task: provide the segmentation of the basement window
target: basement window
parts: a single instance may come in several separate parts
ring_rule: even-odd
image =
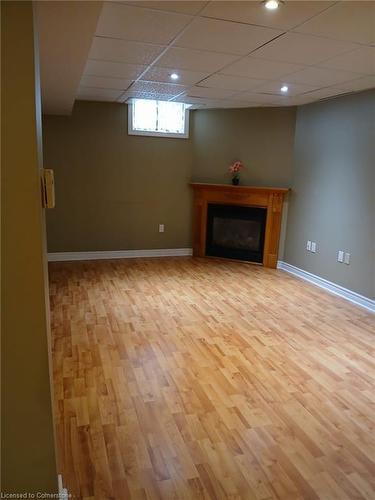
[[[135,135],[183,138],[188,138],[189,134],[189,113],[188,109],[190,105],[184,103],[167,101],[144,99],[133,99],[128,105],[128,135]]]

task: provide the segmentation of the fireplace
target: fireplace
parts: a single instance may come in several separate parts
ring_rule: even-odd
[[[207,209],[206,244],[206,256],[212,256],[223,257],[260,263],[263,263],[263,254],[267,211],[265,208],[229,205],[217,204],[208,204]]]
[[[276,268],[277,263],[283,201],[289,190],[288,188],[281,188],[192,183],[191,186],[194,192],[193,215],[193,256],[198,257],[213,256],[224,257],[258,263],[266,267]]]

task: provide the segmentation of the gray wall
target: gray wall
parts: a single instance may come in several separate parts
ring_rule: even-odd
[[[375,126],[375,91],[363,93],[300,107],[297,114],[292,192],[289,198],[288,220],[284,261],[371,298],[375,296],[375,158],[374,154]],[[351,253],[351,264],[347,265],[337,262],[337,253],[339,249]],[[313,254],[304,250],[308,239],[317,242],[318,252]]]
[[[231,182],[226,169],[235,158],[243,159],[248,168],[243,174],[242,182],[246,184],[289,186],[291,177],[295,109],[255,109],[195,111],[191,114],[190,140],[127,135],[127,106],[122,104],[89,102],[76,102],[72,117],[44,116],[44,154],[46,166],[55,169],[56,191],[56,209],[48,211],[48,248],[50,252],[171,248],[191,247],[191,208],[192,194],[188,184],[192,179],[219,182]],[[158,223],[165,223],[165,233],[158,233]]]
[[[223,183],[231,182],[227,170],[230,163],[237,159],[243,160],[246,168],[241,172],[241,183],[248,185],[283,187],[290,187],[293,159],[293,148],[296,108],[244,108],[237,109],[199,110],[194,113],[194,133],[193,137],[194,151],[194,158],[192,176],[195,181]]]
[[[87,251],[189,247],[191,231],[191,193],[188,185],[191,175],[192,153],[191,140],[182,139],[129,136],[127,132],[127,106],[113,103],[76,102],[72,117],[44,116],[44,154],[46,167],[55,169],[56,208],[47,212],[48,251]],[[165,223],[165,233],[158,233],[158,223]]]

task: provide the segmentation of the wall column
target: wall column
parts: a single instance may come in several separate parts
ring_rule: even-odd
[[[57,492],[57,481],[49,368],[49,339],[48,292],[44,219],[45,215],[41,207],[40,170],[42,166],[41,115],[38,59],[35,38],[32,2],[21,2],[6,1],[1,3],[1,57],[2,175],[2,195],[1,199],[2,237],[1,271],[2,275],[2,340],[1,344],[2,406],[1,438],[2,466],[2,492],[12,493],[27,492]]]

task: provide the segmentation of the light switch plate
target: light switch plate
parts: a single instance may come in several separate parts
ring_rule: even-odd
[[[316,251],[316,242],[311,242],[311,252],[315,253]]]
[[[344,258],[344,263],[348,265],[350,264],[350,257],[351,257],[350,253],[345,253]]]
[[[164,225],[164,224],[159,224],[159,233],[164,233],[164,228],[165,230]]]
[[[338,262],[341,262],[341,264],[344,260],[344,252],[340,250],[339,252],[338,250],[338,254],[337,258]]]
[[[306,246],[306,248],[309,252],[311,249],[311,242],[312,241],[308,240]]]

